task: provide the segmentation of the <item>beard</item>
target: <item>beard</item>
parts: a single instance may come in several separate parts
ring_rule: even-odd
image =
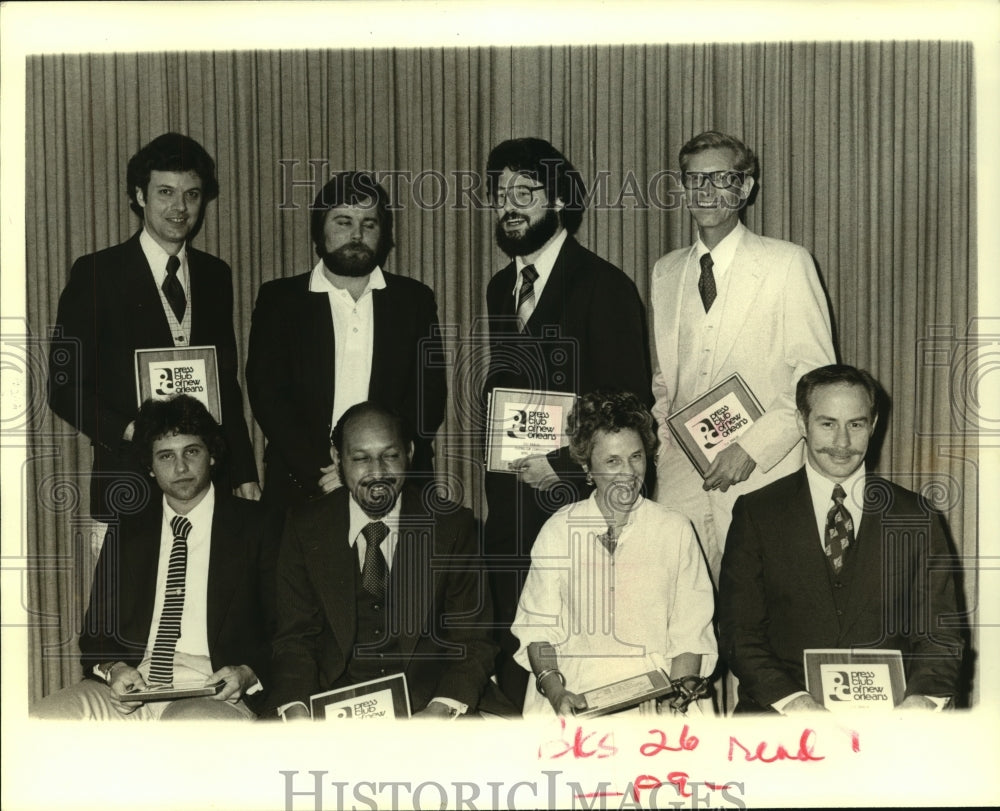
[[[511,258],[530,255],[543,247],[556,233],[561,225],[558,213],[551,209],[547,209],[542,219],[534,223],[528,223],[523,235],[509,234],[504,227],[504,223],[510,219],[524,217],[513,212],[508,212],[497,221],[495,228],[495,239],[499,248]]]
[[[336,275],[355,278],[365,276],[372,272],[378,264],[376,253],[363,243],[357,242],[352,242],[341,246],[332,252],[324,252],[321,257],[326,268]]]

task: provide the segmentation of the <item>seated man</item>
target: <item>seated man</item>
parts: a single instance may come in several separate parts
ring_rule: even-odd
[[[285,719],[308,718],[310,695],[397,673],[406,675],[412,712],[423,717],[453,717],[477,709],[490,681],[496,648],[491,639],[492,608],[483,566],[477,555],[476,527],[471,510],[444,502],[429,508],[419,490],[405,484],[413,446],[402,419],[368,400],[348,408],[333,430],[331,455],[345,486],[288,512],[279,556],[277,584],[278,629],[274,644],[274,688],[268,703]]]
[[[737,500],[722,562],[719,602],[720,648],[739,681],[739,701],[735,712],[792,712],[824,709],[805,690],[803,654],[805,649],[890,649],[902,652],[907,690],[900,706],[940,710],[957,692],[963,642],[955,629],[939,620],[956,614],[954,578],[950,570],[931,566],[931,560],[945,561],[950,553],[941,518],[914,493],[865,472],[864,459],[877,417],[877,384],[868,373],[849,366],[830,365],[805,373],[796,385],[797,425],[805,441],[807,461],[803,468]]]
[[[79,719],[255,718],[268,683],[269,641],[273,626],[274,567],[277,545],[266,533],[260,504],[236,498],[213,486],[212,471],[221,463],[224,441],[220,428],[201,402],[184,394],[169,400],[144,402],[135,421],[134,445],[164,495],[136,515],[124,515],[108,531],[95,572],[88,611],[79,642],[86,679],[46,697],[31,709],[32,718]],[[221,691],[210,697],[140,703],[121,701],[128,692],[164,685],[201,686],[224,681]]]

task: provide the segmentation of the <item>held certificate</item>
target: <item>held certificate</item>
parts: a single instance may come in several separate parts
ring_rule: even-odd
[[[165,400],[179,394],[187,394],[202,402],[216,421],[221,424],[222,420],[219,378],[215,346],[194,346],[196,347],[140,349],[135,351],[136,388],[139,407],[146,399]]]
[[[370,720],[391,720],[410,717],[411,711],[405,674],[400,673],[313,695],[310,700],[313,720],[338,721],[345,719]]]
[[[815,701],[831,711],[857,710],[891,710],[903,700],[905,692],[905,679],[901,651],[894,650],[808,649],[804,653],[806,688]]]
[[[765,412],[759,402],[739,374],[734,374],[692,402],[667,417],[667,428],[703,477],[719,452],[731,444]]]
[[[526,456],[550,453],[568,444],[566,421],[577,397],[573,393],[504,388],[496,388],[490,394],[488,408],[486,463],[490,472],[512,472],[511,464]]]
[[[582,694],[587,703],[586,709],[574,710],[575,717],[587,718],[597,717],[635,706],[645,701],[664,695],[672,690],[671,682],[662,669],[655,669],[645,673],[588,691]]]

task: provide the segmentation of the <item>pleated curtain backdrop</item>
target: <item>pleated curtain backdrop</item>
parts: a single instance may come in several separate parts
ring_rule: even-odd
[[[194,244],[230,262],[234,272],[236,334],[244,362],[252,309],[261,283],[310,270],[314,262],[306,208],[331,171],[359,168],[398,173],[387,183],[396,205],[395,247],[386,269],[419,279],[434,289],[457,377],[437,449],[441,477],[453,495],[482,513],[481,470],[470,435],[477,421],[471,402],[482,375],[471,333],[484,310],[486,282],[506,261],[492,243],[493,214],[484,207],[483,170],[490,147],[509,136],[536,135],[551,141],[573,160],[593,191],[580,241],[625,270],[648,301],[649,273],[658,256],[692,241],[692,229],[673,178],[679,147],[699,130],[718,129],[741,136],[761,157],[761,190],[746,219],[753,231],[803,244],[812,252],[829,295],[841,360],[869,369],[893,396],[893,407],[878,469],[911,489],[925,488],[944,508],[960,555],[976,556],[976,420],[953,408],[954,358],[976,310],[973,46],[964,43],[898,42],[592,46],[514,48],[69,55],[29,57],[27,68],[27,310],[32,334],[46,339],[73,258],[127,239],[140,225],[128,208],[125,186],[126,161],[142,145],[165,131],[181,131],[199,140],[217,160],[221,189]],[[80,678],[76,641],[92,573],[94,540],[84,519],[90,442],[39,408],[24,481],[28,496],[29,601],[36,618],[30,636],[30,698],[36,698]],[[976,574],[969,570],[962,581],[968,607],[977,606]],[[34,376],[33,402],[44,402],[44,379]],[[259,461],[265,438],[251,422]]]

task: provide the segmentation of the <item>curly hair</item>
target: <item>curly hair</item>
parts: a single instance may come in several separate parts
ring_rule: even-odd
[[[625,429],[632,429],[640,436],[647,456],[653,455],[659,445],[654,425],[654,420],[648,409],[636,394],[612,389],[600,389],[580,397],[568,417],[569,448],[570,456],[579,465],[589,465],[597,431],[616,432]]]
[[[586,206],[587,194],[586,186],[579,173],[565,156],[549,142],[539,138],[527,137],[507,140],[493,148],[488,157],[486,170],[488,194],[495,200],[500,176],[506,168],[515,173],[524,173],[543,185],[550,205],[558,198],[564,203],[564,208],[559,211],[561,226],[571,235],[575,234],[581,224]]]
[[[379,243],[375,252],[377,265],[383,266],[394,244],[393,237],[393,218],[388,193],[372,173],[360,171],[345,171],[336,174],[325,184],[316,197],[311,207],[311,236],[317,255],[322,257],[325,252],[325,238],[324,229],[328,212],[334,208],[346,205],[374,206],[380,229]]]
[[[197,436],[204,442],[218,470],[225,456],[226,444],[221,428],[201,401],[188,395],[180,394],[165,400],[147,400],[142,404],[135,421],[133,439],[134,447],[140,461],[147,469],[152,470],[152,453],[154,441],[165,437],[181,434]]]
[[[127,192],[130,199],[130,207],[139,217],[144,218],[144,208],[138,204],[136,189],[141,189],[145,197],[148,193],[151,171],[178,172],[194,171],[202,183],[201,197],[205,205],[219,196],[219,188],[214,160],[199,142],[185,135],[172,131],[159,136],[143,147],[131,157],[127,165],[126,176]]]

